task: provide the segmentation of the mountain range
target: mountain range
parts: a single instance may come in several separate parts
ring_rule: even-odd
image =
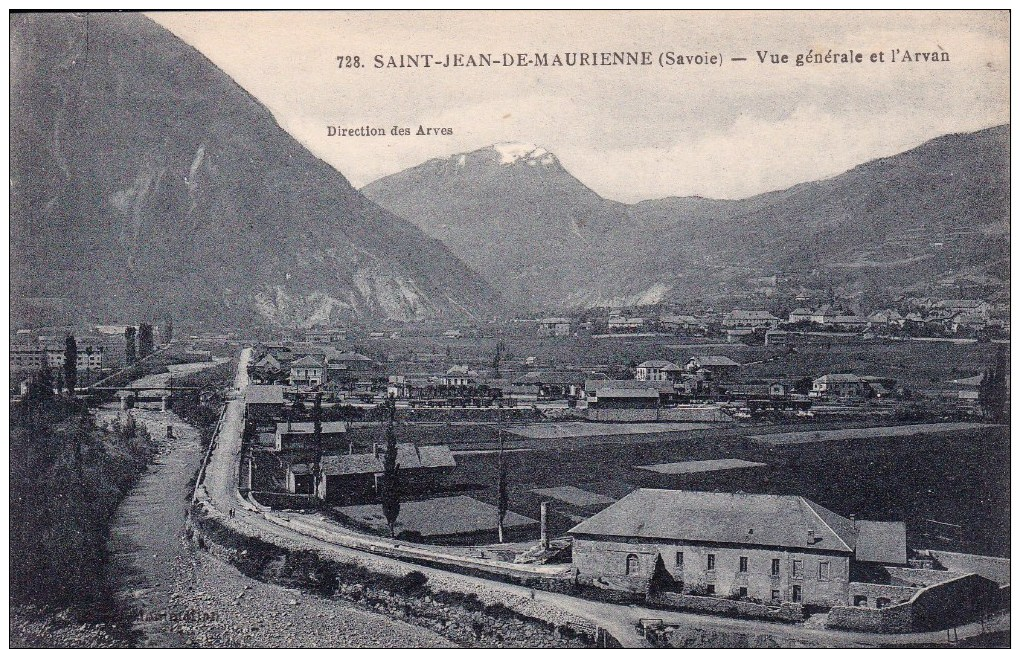
[[[755,278],[776,275],[807,286],[874,287],[893,292],[960,276],[1009,281],[1009,126],[940,137],[904,153],[862,164],[838,176],[740,200],[676,197],[627,204],[605,199],[571,174],[553,152],[530,144],[505,143],[429,161],[356,189],[334,168],[317,158],[279,126],[270,111],[196,50],[141,14],[16,14],[11,17],[11,319],[17,324],[155,319],[169,312],[179,321],[240,326],[484,318],[508,310],[547,310],[705,300],[740,294]]]
[[[493,310],[498,298],[486,281],[437,241],[364,197],[334,168],[312,155],[277,124],[272,113],[196,50],[141,14],[17,14],[11,16],[11,257],[12,321],[17,323],[137,320],[172,312],[178,320],[238,325],[301,325],[387,319],[399,321],[481,317]]]
[[[739,200],[676,197],[625,204],[602,198],[569,173],[552,152],[529,144],[505,143],[434,160],[378,180],[361,189],[366,196],[440,240],[505,294],[515,296],[517,307],[546,309],[629,305],[716,298],[738,289],[754,278],[778,275],[802,284],[858,288],[869,286],[892,292],[962,275],[1009,281],[1009,125],[976,132],[938,137],[904,153],[868,162],[837,176]]]

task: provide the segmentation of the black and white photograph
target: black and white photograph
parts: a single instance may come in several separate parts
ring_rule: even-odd
[[[1010,647],[1011,445],[1010,10],[251,10],[9,12],[9,645],[22,647]]]

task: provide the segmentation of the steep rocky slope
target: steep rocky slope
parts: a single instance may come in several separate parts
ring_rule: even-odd
[[[494,303],[491,287],[439,243],[363,197],[340,173],[311,154],[279,127],[269,111],[202,55],[142,15],[141,14],[24,14],[11,17],[12,50],[11,99],[12,274],[15,320],[143,318],[169,310],[186,319],[207,322],[298,324],[356,319],[415,320],[485,314]]]

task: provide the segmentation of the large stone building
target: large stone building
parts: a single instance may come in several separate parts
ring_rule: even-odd
[[[11,371],[26,370],[39,370],[46,366],[52,369],[64,368],[65,358],[65,344],[62,340],[43,340],[38,343],[20,344],[11,344],[9,348],[10,358],[10,367]],[[78,371],[98,371],[103,368],[104,360],[104,347],[100,345],[95,345],[79,340],[77,352],[76,365]]]
[[[849,520],[803,497],[789,496],[639,489],[567,532],[573,537],[573,563],[580,581],[607,588],[644,592],[653,577],[670,580],[675,591],[719,597],[737,596],[768,602],[800,602],[806,605],[833,606],[847,604],[851,575],[861,564],[900,565],[907,564],[905,524]]]

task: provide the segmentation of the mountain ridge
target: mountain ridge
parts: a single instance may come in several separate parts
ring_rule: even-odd
[[[12,212],[12,306],[25,321],[74,316],[96,319],[146,317],[165,309],[198,321],[290,325],[361,320],[418,320],[485,316],[498,300],[490,286],[439,243],[361,195],[340,172],[309,152],[280,127],[270,111],[200,53],[149,19],[137,14],[13,15],[12,21]]]
[[[834,282],[854,284],[879,282],[881,265],[908,259],[902,249],[945,243],[935,240],[946,235],[956,242],[938,259],[924,246],[919,266],[893,272],[894,283],[904,286],[935,277],[978,270],[1004,275],[1002,252],[1009,250],[1000,233],[1008,230],[1008,124],[969,133],[946,134],[901,153],[861,163],[840,174],[741,199],[668,197],[623,204],[600,197],[558,164],[540,169],[541,179],[513,177],[503,165],[471,170],[462,165],[458,184],[443,183],[445,177],[420,173],[428,165],[459,157],[434,159],[364,186],[364,194],[440,239],[491,282],[518,267],[522,272],[507,282],[518,282],[524,305],[534,308],[566,308],[636,304],[656,295],[660,299],[697,298],[729,290],[753,275],[790,274],[800,281],[817,281],[819,274],[832,274]],[[579,211],[591,217],[589,235],[573,241],[579,249],[569,251],[567,276],[547,274],[545,282],[529,281],[529,274],[543,270],[538,261],[563,254],[561,231]],[[498,246],[499,219],[524,215],[528,229],[539,228],[540,236],[519,236]],[[470,244],[460,239],[462,228],[436,227],[454,211],[459,224],[475,227]],[[545,220],[544,230],[535,220]]]

